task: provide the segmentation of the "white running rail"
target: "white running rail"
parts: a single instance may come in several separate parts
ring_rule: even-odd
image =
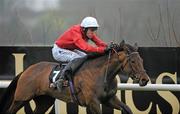
[[[180,91],[180,84],[147,84],[147,85],[143,87],[139,86],[139,84],[123,83],[118,83],[118,90],[129,90],[144,91]],[[9,86],[7,85],[9,85],[11,81],[9,80],[2,80],[4,81],[0,81],[0,88],[5,88]]]

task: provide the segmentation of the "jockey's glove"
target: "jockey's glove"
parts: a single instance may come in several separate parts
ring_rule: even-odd
[[[114,48],[114,43],[112,42],[106,47],[105,52],[108,52]]]

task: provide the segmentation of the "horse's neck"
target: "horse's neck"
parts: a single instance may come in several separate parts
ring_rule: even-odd
[[[103,64],[107,61],[108,57],[108,55],[104,55],[96,58],[91,59],[89,62],[91,63],[95,63],[96,64],[91,64],[93,67],[98,66],[103,66]]]
[[[87,66],[86,67],[90,68],[90,67],[98,69],[98,71],[102,71],[101,72],[100,74],[95,74],[98,75],[103,76],[104,79],[105,77],[106,74],[107,76],[107,80],[110,81],[112,81],[115,77],[118,72],[119,72],[120,68],[120,63],[117,57],[118,56],[114,54],[112,55],[111,56],[110,60],[108,60],[108,55],[101,56],[92,60],[89,61],[90,64]],[[107,69],[107,74],[104,73],[106,73],[106,72]]]

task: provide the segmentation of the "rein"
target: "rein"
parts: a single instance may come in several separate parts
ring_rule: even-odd
[[[109,51],[108,56],[108,63],[106,68],[104,81],[105,85],[107,84],[107,77],[108,73],[107,75],[109,67],[109,63],[111,56],[111,51]]]
[[[111,52],[113,51],[119,56],[118,52],[113,48],[111,48],[113,49],[109,51],[108,56],[108,63],[106,68],[104,81],[105,87],[105,91],[107,88],[107,78],[109,66],[109,62],[111,57]]]

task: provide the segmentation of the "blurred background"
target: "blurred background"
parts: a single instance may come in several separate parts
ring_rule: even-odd
[[[113,40],[120,42],[123,38],[130,43],[138,42],[138,45],[148,47],[146,46],[167,47],[180,47],[180,32],[179,34],[180,26],[180,0],[0,0],[0,46],[18,46],[16,45],[34,46],[40,45],[47,46],[51,46],[56,38],[72,25],[80,23],[83,18],[87,16],[93,16],[97,18],[99,22],[101,27],[98,31],[99,36],[104,40],[108,42]]]

